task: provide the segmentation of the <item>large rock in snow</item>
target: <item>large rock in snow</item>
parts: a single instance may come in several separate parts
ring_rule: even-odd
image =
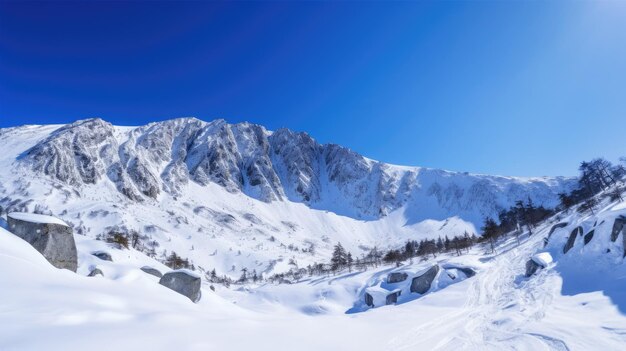
[[[371,307],[379,307],[384,305],[388,305],[392,304],[397,303],[398,298],[401,294],[401,289],[389,290],[383,288],[379,286],[374,286],[366,289],[364,296],[365,304]]]
[[[167,273],[160,279],[159,284],[163,285],[189,298],[194,303],[199,301],[201,297],[201,277],[188,270],[182,269],[173,271]]]
[[[624,226],[626,223],[626,217],[620,216],[615,219],[611,235],[611,241],[614,242],[616,241],[620,233],[622,233],[623,249],[623,257],[626,257],[626,235],[625,231],[626,227]]]
[[[595,231],[596,230],[592,230],[584,236],[584,245],[587,245],[593,238]]]
[[[434,265],[422,274],[413,278],[410,288],[410,291],[422,294],[426,293],[430,288],[433,281],[437,275],[440,269],[438,265]]]
[[[474,277],[472,276],[476,275],[476,270],[470,267],[446,264],[443,268],[446,269],[455,269],[463,273],[466,277],[467,278]]]
[[[104,276],[103,271],[98,268],[93,268],[88,275],[88,277],[95,277],[97,275]]]
[[[620,217],[615,218],[611,234],[611,241],[614,242],[616,241],[619,234],[623,231],[624,225],[626,222],[626,218],[622,216],[618,216]]]
[[[140,268],[142,271],[148,274],[155,276],[159,278],[163,277],[163,274],[158,270],[152,267],[148,266],[144,266]]]
[[[577,236],[582,235],[583,231],[582,227],[578,226],[580,227],[577,227],[571,232],[569,237],[563,249],[563,253],[565,254],[566,253],[574,246],[576,239]]]
[[[554,261],[552,257],[548,252],[542,252],[544,253],[539,253],[533,256],[526,264],[526,276],[529,277],[536,273],[540,269],[546,268],[550,264]]]
[[[525,273],[526,277],[529,277],[536,273],[542,267],[533,260],[531,259],[526,262],[526,271]]]
[[[55,217],[37,214],[18,212],[8,213],[7,219],[10,231],[28,242],[36,249],[54,266],[58,268],[66,269],[76,272],[77,268],[77,251],[73,235],[73,230],[63,221]]]
[[[389,274],[387,278],[387,283],[396,283],[401,282],[407,279],[408,278],[408,274],[403,272],[393,272]]]
[[[92,255],[102,260],[109,261],[113,262],[112,257],[109,253],[108,253],[104,251],[94,251],[96,252],[92,252]]]

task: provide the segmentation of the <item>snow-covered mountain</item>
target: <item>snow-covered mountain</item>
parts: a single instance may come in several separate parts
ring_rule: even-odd
[[[535,227],[532,235],[507,236],[497,241],[493,254],[487,245],[476,245],[462,255],[443,253],[426,261],[405,261],[403,266],[386,265],[366,270],[343,271],[335,275],[306,277],[293,284],[252,284],[232,289],[204,282],[201,300],[197,303],[159,284],[159,279],[140,270],[146,264],[166,273],[169,268],[134,250],[118,249],[85,236],[77,236],[78,274],[54,267],[30,244],[0,227],[0,272],[0,292],[0,350],[83,350],[136,349],[169,350],[175,347],[185,350],[230,349],[280,350],[287,349],[313,350],[343,348],[365,350],[622,350],[626,344],[624,244],[626,203],[603,199],[593,213],[572,210],[568,213],[558,213]],[[389,282],[390,274],[402,272],[418,272],[435,264],[444,267],[472,267],[477,273],[465,279],[458,273],[441,270],[426,293],[403,292],[397,303],[362,309],[364,294],[377,286],[394,289],[399,285]],[[553,260],[530,277],[524,275],[528,258],[548,254]],[[93,266],[100,269],[104,276],[84,277]],[[103,260],[91,254],[98,251],[110,253],[112,261]],[[569,250],[563,253],[573,233],[575,239]]]
[[[369,159],[339,145],[317,143],[309,134],[283,129],[271,132],[259,125],[247,123],[229,124],[222,120],[206,122],[193,118],[182,118],[135,127],[118,127],[99,119],[82,120],[68,125],[24,126],[0,130],[0,205],[9,210],[37,211],[57,215],[73,225],[77,234],[93,236],[112,230],[137,230],[160,243],[160,250],[175,251],[206,269],[215,268],[224,273],[237,272],[243,267],[262,271],[281,270],[290,257],[303,265],[326,257],[333,243],[340,241],[358,256],[369,247],[398,245],[410,238],[449,236],[475,232],[485,216],[496,216],[499,210],[510,207],[518,200],[532,199],[534,203],[553,208],[557,203],[557,194],[572,187],[575,180],[563,177],[523,178],[480,175],[414,167],[396,166]]]
[[[483,215],[495,215],[497,210],[529,197],[536,203],[551,207],[556,201],[556,193],[574,185],[566,178],[520,178],[487,176],[389,165],[368,159],[337,145],[320,145],[305,134],[287,131],[269,132],[259,126],[181,119],[137,127],[116,127],[100,120],[81,121],[65,126],[26,126],[0,130],[0,204],[5,211],[22,210],[51,213],[63,220],[24,214],[12,217],[74,226],[77,257],[77,272],[55,268],[35,247],[8,231],[10,224],[0,220],[0,288],[0,309],[0,350],[146,349],[299,349],[346,348],[364,350],[410,350],[418,348],[438,350],[621,350],[626,343],[625,246],[626,203],[600,194],[594,211],[571,210],[554,214],[529,232],[498,238],[492,252],[487,245],[476,244],[459,255],[452,251],[404,261],[401,266],[389,265],[302,277],[289,284],[251,283],[230,288],[203,280],[200,287],[202,299],[196,302],[161,284],[161,279],[145,271],[146,266],[166,274],[171,269],[161,263],[163,249],[191,259],[201,271],[216,268],[218,272],[238,276],[242,268],[272,273],[326,259],[333,244],[339,241],[356,256],[372,246],[396,246],[405,240],[475,231]],[[93,239],[111,230],[137,231],[159,245],[156,257]],[[423,291],[412,289],[416,278],[436,271]],[[540,267],[529,277],[528,264],[534,262]],[[387,303],[390,293],[397,299]]]

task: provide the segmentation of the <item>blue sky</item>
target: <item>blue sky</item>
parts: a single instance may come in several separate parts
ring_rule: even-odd
[[[223,118],[230,122],[249,121],[274,129],[285,127],[308,132],[319,141],[337,143],[384,162],[493,174],[532,176],[575,174],[579,161],[601,155],[613,160],[626,153],[623,132],[626,128],[626,3],[608,2],[446,2],[430,3],[280,2],[268,3],[129,3],[117,2],[63,3],[0,3],[0,127],[37,123],[64,123],[96,115],[118,125],[135,125],[182,116],[195,116],[205,120]]]

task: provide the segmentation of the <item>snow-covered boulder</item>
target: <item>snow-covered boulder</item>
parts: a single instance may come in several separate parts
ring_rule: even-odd
[[[625,231],[626,227],[623,225],[626,224],[626,217],[622,216],[620,216],[616,218],[615,219],[611,234],[611,241],[614,242],[616,241],[620,233],[622,233],[623,253],[623,257],[626,257],[626,235]]]
[[[158,270],[152,267],[148,266],[144,266],[140,268],[142,271],[148,274],[155,276],[159,278],[163,277],[163,274]]]
[[[45,215],[19,212],[8,213],[7,219],[10,231],[31,244],[35,248],[54,266],[58,268],[71,270],[76,273],[77,267],[77,252],[72,229],[63,221],[55,217]]]
[[[108,252],[102,251],[96,251],[92,253],[92,255],[102,260],[109,261],[113,261],[111,256]]]
[[[526,276],[529,277],[536,273],[540,269],[545,268],[553,262],[552,256],[547,252],[543,252],[533,255],[531,258],[526,264]]]
[[[616,217],[612,228],[611,237],[611,241],[614,242],[617,240],[618,235],[622,232],[623,232],[624,225],[626,222],[626,218],[622,216]]]
[[[427,270],[422,274],[415,276],[412,280],[410,291],[422,294],[426,293],[430,288],[433,281],[439,272],[439,265],[434,265]]]
[[[525,273],[526,277],[529,277],[536,273],[536,272],[542,267],[533,260],[531,259],[526,262],[526,271]]]
[[[562,223],[558,223],[551,227],[551,228],[548,234],[548,240],[554,232],[555,231],[560,228],[563,228],[567,226],[569,224],[566,222],[560,222]]]
[[[375,307],[386,305],[393,304],[397,302],[398,298],[401,294],[401,289],[388,290],[383,288],[379,286],[372,286],[374,287],[367,288],[364,296],[365,302],[368,306]]]
[[[563,249],[563,253],[565,254],[566,253],[574,246],[576,239],[577,236],[582,235],[583,230],[581,226],[577,227],[571,232],[569,237]]]
[[[88,277],[93,277],[97,275],[104,276],[103,271],[98,268],[93,268],[88,275]]]
[[[387,283],[396,283],[404,281],[408,278],[408,274],[404,272],[393,272],[389,274],[387,278]]]
[[[169,272],[163,275],[159,282],[159,284],[163,285],[189,298],[193,302],[198,302],[201,297],[201,280],[200,276],[191,271],[184,269],[180,269]]]
[[[584,239],[584,245],[587,245],[593,238],[595,231],[596,230],[591,230],[589,233],[585,234]]]
[[[476,270],[470,267],[454,265],[446,264],[442,267],[446,270],[455,270],[459,271],[464,274],[467,279],[476,275]]]

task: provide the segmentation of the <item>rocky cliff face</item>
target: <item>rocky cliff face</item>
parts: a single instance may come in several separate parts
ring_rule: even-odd
[[[377,219],[403,206],[420,218],[439,217],[468,213],[475,217],[494,214],[500,209],[510,206],[517,200],[530,198],[537,203],[551,206],[556,204],[556,194],[572,184],[571,180],[563,178],[519,178],[486,176],[427,169],[395,166],[368,159],[342,146],[319,144],[307,134],[282,129],[272,133],[261,126],[247,123],[229,124],[222,120],[205,122],[190,117],[149,124],[134,128],[116,127],[100,119],[83,120],[58,128],[19,157],[19,164],[72,187],[110,181],[121,194],[134,201],[157,199],[164,192],[176,197],[184,192],[191,181],[202,186],[214,183],[233,193],[240,192],[264,202],[284,201],[301,202],[313,208],[328,210],[356,218]]]

